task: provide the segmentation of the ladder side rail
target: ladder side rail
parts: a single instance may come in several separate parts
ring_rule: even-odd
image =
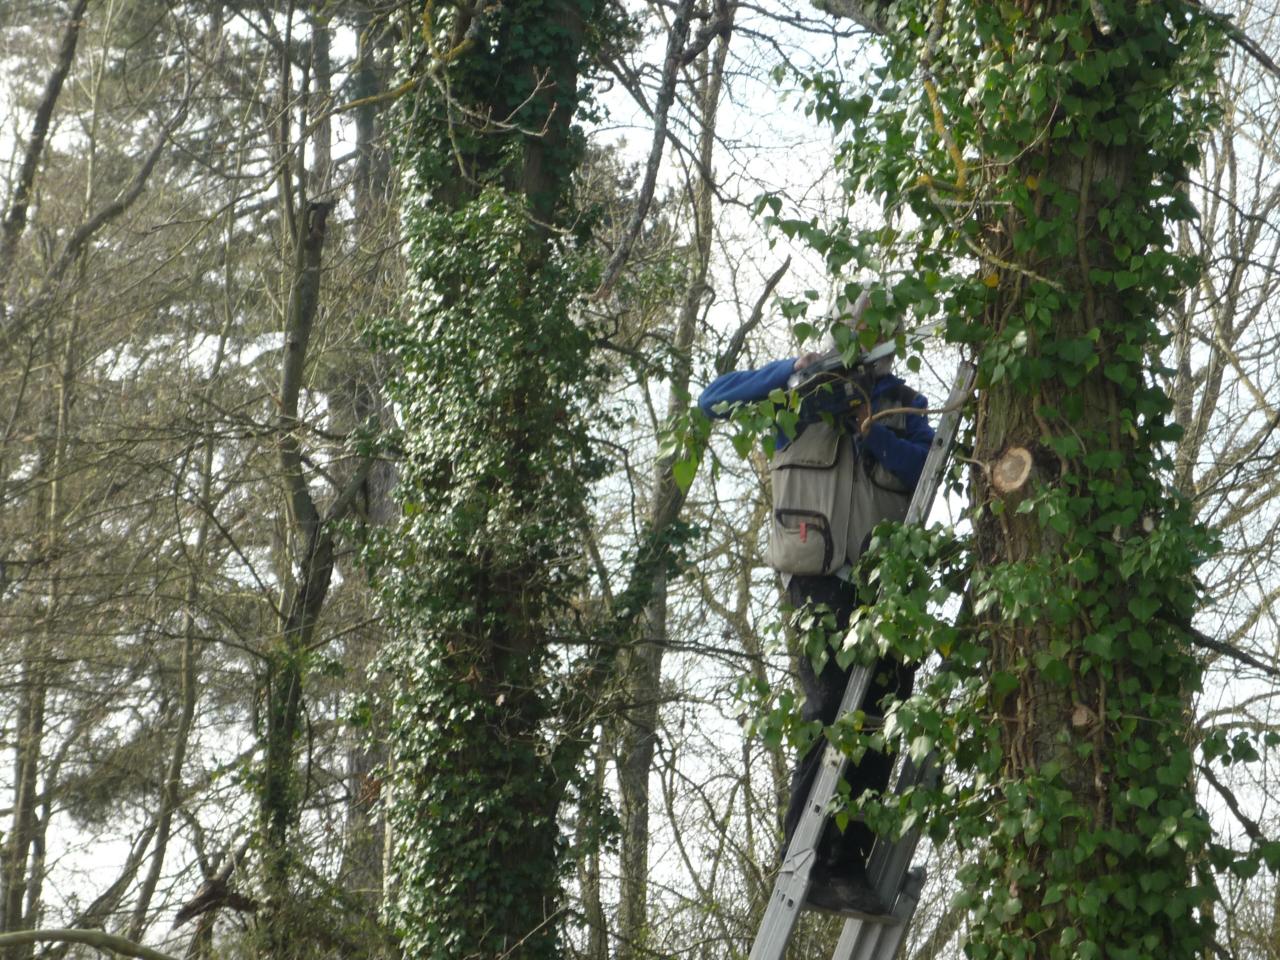
[[[848,757],[829,743],[824,747],[819,772],[806,800],[806,805],[786,851],[767,907],[749,956],[749,960],[782,960],[808,891],[811,871],[816,857],[816,848],[827,819],[827,807],[848,762]],[[853,690],[864,697],[871,681],[873,670],[869,666],[853,670],[846,692]]]
[[[832,960],[894,960],[919,903],[924,881],[924,873],[907,875],[923,828],[916,826],[893,844],[876,839],[868,863],[868,876],[879,895],[887,902],[898,892],[892,913],[899,923],[870,925],[858,918],[847,919]],[[957,379],[946,405],[949,409],[940,423],[925,469],[936,488],[930,492],[930,505],[917,516],[908,515],[908,521],[918,521],[930,507],[945,464],[938,464],[933,456],[938,447],[937,438],[945,437],[941,446],[949,456],[959,418],[958,406],[973,384],[974,368],[963,363],[957,373]],[[919,765],[907,757],[895,787],[895,793],[899,794],[920,783],[936,783],[940,775],[935,752],[930,752]],[[917,507],[914,499],[910,509]]]
[[[783,899],[784,895],[775,884],[775,888],[755,939],[749,956],[750,960],[780,960],[784,957],[802,907],[804,893],[797,899],[788,901]],[[807,888],[807,868],[805,884]]]
[[[928,515],[945,471],[959,423],[959,406],[972,385],[975,371],[971,365],[962,362],[945,406],[947,410],[940,422],[904,523],[918,523]],[[894,844],[888,844],[877,838],[868,860],[868,878],[885,904],[893,903],[911,863],[920,833],[918,826]],[[928,777],[937,777],[935,758],[931,753],[920,766],[906,759],[896,785],[896,792],[901,792]],[[855,684],[852,674],[839,709],[840,715],[862,706],[867,684]],[[834,793],[818,794],[816,782],[807,805],[806,816],[820,808],[825,821],[826,809]],[[835,746],[828,744],[827,752],[835,751]],[[843,773],[843,763],[838,772]]]
[[[908,876],[895,906],[894,915],[900,922],[884,927],[875,960],[893,960],[898,954],[912,920],[918,908],[926,876],[923,869]]]
[[[839,783],[849,763],[848,757],[829,741],[824,745],[819,773],[809,791],[804,812],[798,822],[786,855],[790,857],[792,850],[801,851],[816,847],[827,819],[829,802],[837,792]],[[845,693],[845,699],[865,697],[873,677],[874,667],[864,666],[852,671]],[[842,701],[841,713],[846,712]]]
[[[925,521],[930,511],[953,447],[960,416],[960,406],[972,387],[975,375],[975,368],[967,362],[962,362],[957,369],[957,376],[946,402],[920,477],[916,490],[903,523],[908,525]]]
[[[868,922],[859,917],[849,917],[845,921],[833,955],[833,960],[850,960],[867,955],[874,955],[874,950],[880,939],[883,925]]]
[[[921,826],[917,825],[893,843],[876,837],[867,865],[869,880],[886,904],[891,901],[904,882],[921,835]],[[970,364],[961,364],[950,396],[946,405],[948,412],[944,414],[936,433],[935,444],[925,468],[935,470],[929,476],[934,488],[930,493],[930,504],[945,467],[945,461],[954,443],[954,435],[959,423],[959,404],[972,386],[975,370]],[[936,783],[940,775],[935,752],[930,752],[919,765],[909,758],[905,759],[895,789],[895,794],[900,794],[920,783]],[[937,438],[945,438],[941,464],[932,459],[938,449]],[[912,508],[917,505],[913,499]]]
[[[908,872],[922,832],[922,825],[915,825],[894,843],[876,838],[868,862],[868,872],[869,880],[883,899],[888,903],[901,887]],[[900,778],[896,792],[900,793],[921,782],[936,783],[939,775],[935,754],[930,753],[920,766],[913,769],[911,778]]]

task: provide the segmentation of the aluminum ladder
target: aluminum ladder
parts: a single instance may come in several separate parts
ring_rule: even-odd
[[[774,888],[750,953],[749,960],[783,960],[807,896],[818,843],[828,818],[828,811],[849,759],[829,742],[824,748],[822,763],[778,873]],[[868,879],[890,912],[879,916],[848,915],[834,954],[834,960],[894,960],[917,907],[925,877],[923,869],[909,869],[921,833],[917,826],[893,844],[876,839],[867,864]],[[903,523],[922,523],[928,516],[946,470],[959,424],[959,409],[973,385],[974,367],[962,362]],[[875,666],[855,668],[850,675],[839,709],[841,715],[862,706]],[[938,776],[932,756],[918,764],[905,760],[895,788],[900,791]]]

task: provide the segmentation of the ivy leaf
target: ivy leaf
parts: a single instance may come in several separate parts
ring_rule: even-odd
[[[913,762],[919,764],[927,757],[934,747],[934,740],[927,735],[922,734],[914,738],[910,744],[909,755]]]
[[[1157,790],[1153,787],[1131,788],[1126,794],[1126,798],[1131,803],[1143,809],[1148,809],[1158,796]]]
[[[691,452],[686,458],[673,462],[671,467],[673,479],[681,493],[687,493],[691,486],[697,471],[699,463],[697,456]]]
[[[1148,596],[1130,598],[1127,608],[1131,615],[1140,623],[1148,623],[1159,609],[1161,604],[1158,599]]]

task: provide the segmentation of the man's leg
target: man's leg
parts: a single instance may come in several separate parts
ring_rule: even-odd
[[[799,661],[799,675],[804,697],[801,717],[806,721],[820,721],[825,727],[835,721],[850,672],[840,668],[833,656],[829,657],[820,673],[815,671],[807,655],[802,651]],[[796,611],[824,604],[835,617],[837,630],[842,633],[847,629],[849,617],[857,602],[857,589],[839,577],[795,575],[788,585],[789,600]],[[789,844],[804,808],[805,802],[819,771],[825,740],[819,739],[797,759],[792,778],[789,804],[784,820],[785,845]],[[825,856],[839,832],[832,823],[828,825],[818,849],[820,860],[829,860]]]
[[[878,662],[862,708],[870,722],[880,722],[883,718],[882,699],[891,693],[900,699],[911,695],[915,669],[895,659],[881,658]],[[831,824],[824,835],[823,844],[833,866],[851,862],[866,863],[874,841],[874,834],[863,821],[850,821],[842,834]],[[851,798],[857,798],[867,790],[882,791],[888,786],[893,765],[893,755],[868,750],[857,764],[847,764],[844,779],[849,786]]]
[[[862,821],[852,821],[842,833],[832,821],[828,823],[817,849],[816,879],[821,883],[843,878],[864,886],[866,861],[875,836]],[[841,669],[831,656],[820,673],[814,671],[808,657],[801,655],[799,669],[801,685],[806,697],[801,716],[828,725],[835,722],[851,670]],[[835,616],[837,631],[844,632],[856,603],[856,588],[839,578],[794,576],[789,585],[789,598],[796,609],[824,603]],[[902,698],[910,694],[915,669],[886,657],[878,662],[862,708],[870,719],[882,716],[880,701],[891,692]],[[784,821],[785,843],[789,845],[820,767],[825,741],[819,740],[798,759],[792,778],[790,803]],[[867,790],[884,790],[892,770],[892,756],[868,750],[858,765],[847,765],[844,778],[854,799]]]

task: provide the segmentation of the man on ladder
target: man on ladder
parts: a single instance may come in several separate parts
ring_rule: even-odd
[[[773,390],[792,388],[802,397],[794,438],[780,434],[771,468],[773,503],[768,555],[770,564],[782,574],[791,604],[805,621],[818,622],[833,617],[838,637],[843,635],[857,601],[857,586],[850,581],[852,567],[866,548],[873,528],[882,521],[904,519],[935,435],[923,413],[927,400],[891,373],[892,350],[884,346],[872,351],[853,370],[845,369],[833,355],[836,341],[828,334],[827,351],[776,361],[758,369],[725,373],[707,386],[698,403],[707,416],[726,417],[736,403],[765,401]],[[827,822],[809,872],[807,906],[834,913],[877,916],[890,909],[868,880],[866,865],[875,838],[863,822],[853,820],[843,832]],[[829,725],[836,720],[851,672],[828,655],[819,671],[804,654],[800,657],[800,677],[805,697],[803,719]],[[788,849],[823,761],[822,739],[796,760],[785,824],[784,850]],[[880,716],[880,701],[890,692],[901,698],[910,694],[914,669],[892,658],[882,658],[876,665],[861,707],[870,718]],[[869,751],[857,765],[848,765],[844,776],[852,798],[887,786],[893,761],[889,756]],[[857,336],[869,299],[865,291],[850,309],[838,304],[831,318],[848,324]]]

